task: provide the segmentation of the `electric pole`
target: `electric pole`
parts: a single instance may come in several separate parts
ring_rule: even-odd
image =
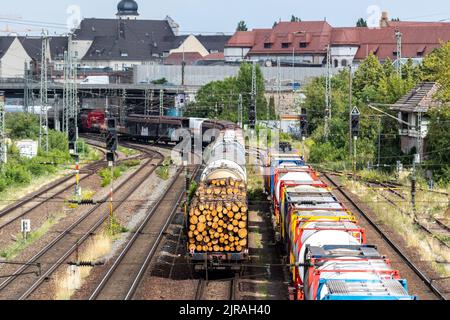
[[[350,64],[349,69],[349,154],[351,159],[353,147],[352,145],[353,141],[352,130],[352,113],[353,109],[352,102],[352,68]]]
[[[239,94],[238,112],[238,124],[240,128],[243,128],[243,99],[242,94]]]
[[[402,65],[401,61],[402,57],[402,34],[401,32],[397,30],[395,33],[396,38],[397,42],[397,50],[396,55],[397,61],[397,65],[396,67],[399,78],[402,78]]]
[[[325,100],[326,107],[325,112],[325,119],[324,132],[326,140],[328,140],[328,139],[330,131],[329,125],[330,127],[331,113],[331,50],[329,44],[327,47],[326,69],[327,75],[326,77]]]
[[[277,99],[278,101],[277,106],[277,110],[280,115],[281,113],[281,74],[280,61],[280,57],[278,57],[277,60]]]
[[[253,61],[252,70],[252,81],[251,100],[249,114],[249,127],[253,129],[254,129],[256,124],[257,118],[257,87],[256,66],[256,61]]]
[[[6,143],[5,122],[5,99],[4,92],[0,90],[0,166],[3,166],[7,161],[7,153]]]
[[[159,113],[160,117],[164,116],[164,90],[162,90],[164,89],[160,90],[160,100]]]
[[[40,110],[40,124],[39,141],[39,145],[41,149],[48,153],[49,149],[48,134],[48,81],[48,77],[47,73],[48,69],[47,59],[48,47],[48,32],[44,31],[42,33],[41,66],[40,97],[40,101],[41,105]]]
[[[30,80],[30,72],[29,67],[27,61],[25,61],[24,64],[24,108],[24,112],[27,113],[29,112],[29,108],[31,101],[31,94],[30,89],[31,85]]]

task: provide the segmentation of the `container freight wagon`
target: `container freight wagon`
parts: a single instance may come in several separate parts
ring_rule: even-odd
[[[248,211],[247,188],[247,175],[245,165],[245,149],[242,135],[239,130],[223,130],[213,143],[206,148],[204,158],[207,164],[202,173],[200,182],[186,218],[187,234],[187,247],[189,259],[197,271],[205,268],[212,269],[240,269],[240,263],[248,258]]]
[[[375,246],[359,245],[326,245],[320,247],[308,246],[300,262],[305,262],[309,265],[304,272],[299,272],[304,282],[304,291],[306,300],[414,300],[417,298],[408,294],[406,281],[400,278],[398,270],[393,269],[389,260],[379,254]]]

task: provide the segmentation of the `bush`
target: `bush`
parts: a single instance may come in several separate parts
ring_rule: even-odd
[[[31,173],[28,171],[22,166],[14,166],[8,165],[6,168],[5,172],[5,176],[7,180],[13,183],[20,184],[18,185],[30,183],[32,178]]]

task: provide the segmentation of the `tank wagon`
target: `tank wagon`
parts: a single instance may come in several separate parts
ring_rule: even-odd
[[[368,244],[365,233],[352,213],[338,200],[329,186],[322,181],[314,169],[306,164],[300,156],[292,154],[272,154],[265,170],[271,174],[266,181],[266,189],[272,202],[272,218],[277,237],[286,253],[290,269],[289,297],[294,300],[412,300],[417,298],[408,294],[406,280],[401,278],[399,272],[392,267],[389,260],[378,252],[377,248]]]

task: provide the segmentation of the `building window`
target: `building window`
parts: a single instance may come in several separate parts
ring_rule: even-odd
[[[282,43],[281,47],[284,48],[289,48],[290,44],[288,43]]]
[[[334,66],[335,68],[339,67],[339,62],[336,58],[334,61]]]
[[[343,67],[346,67],[347,65],[347,60],[345,59],[343,59],[341,63],[342,68]]]
[[[308,44],[305,42],[300,42],[300,46],[299,44],[300,48],[306,48]]]
[[[269,49],[272,48],[272,43],[264,43],[264,47],[265,49]]]

